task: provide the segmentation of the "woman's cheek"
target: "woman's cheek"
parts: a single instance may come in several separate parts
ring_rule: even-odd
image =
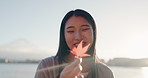
[[[66,37],[66,42],[69,48],[71,49],[73,45],[73,36],[72,35],[68,35],[68,34],[64,37]]]

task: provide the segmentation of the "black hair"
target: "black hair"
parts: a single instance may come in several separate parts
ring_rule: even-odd
[[[91,24],[93,31],[93,38],[94,36],[92,46],[91,45],[90,49],[86,52],[92,56],[90,57],[95,57],[96,53],[95,54],[95,49],[96,35],[96,25],[94,20],[92,16],[87,12],[81,9],[77,9],[75,10],[69,11],[64,17],[61,24],[60,33],[59,46],[58,51],[56,55],[58,58],[60,63],[61,62],[62,62],[66,56],[70,53],[69,51],[70,49],[67,44],[65,38],[64,32],[65,26],[65,24],[70,17],[75,16],[80,16],[84,18]]]
[[[65,38],[64,31],[65,27],[65,23],[67,22],[70,17],[75,16],[80,16],[86,19],[89,23],[90,24],[91,24],[93,31],[93,42],[91,46],[87,52],[87,54],[90,54],[91,55],[90,58],[93,58],[88,61],[90,66],[91,66],[90,73],[91,77],[96,78],[95,70],[95,66],[96,67],[94,63],[96,62],[96,53],[95,49],[96,37],[96,25],[94,20],[92,16],[87,12],[81,9],[77,9],[75,10],[69,11],[64,17],[61,23],[60,33],[59,46],[58,51],[56,55],[57,58],[58,56],[58,60],[60,64],[62,63],[67,55],[69,55],[70,52],[69,51],[70,49],[67,44]]]

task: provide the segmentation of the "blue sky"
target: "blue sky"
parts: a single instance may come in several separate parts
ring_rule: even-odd
[[[139,58],[144,57],[148,57],[147,53],[148,51],[147,47],[148,45],[148,1],[146,0],[96,0],[92,1],[92,0],[88,1],[84,0],[76,0],[72,1],[68,0],[60,0],[62,1],[55,0],[51,1],[51,0],[46,1],[36,0],[0,0],[0,45],[2,45],[18,39],[26,39],[39,46],[43,48],[44,49],[48,50],[54,55],[56,52],[58,47],[59,39],[59,30],[61,21],[64,16],[68,11],[79,8],[83,9],[87,11],[93,16],[95,20],[97,25],[97,30],[98,34],[97,35],[97,53],[99,57],[104,58],[122,57]]]

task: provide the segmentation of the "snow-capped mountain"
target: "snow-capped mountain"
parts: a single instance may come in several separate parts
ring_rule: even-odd
[[[47,57],[51,55],[50,52],[42,49],[36,45],[25,39],[18,39],[20,40],[16,40],[6,44],[0,45],[0,58],[16,59],[21,60],[30,59],[34,59],[36,60],[41,59]]]

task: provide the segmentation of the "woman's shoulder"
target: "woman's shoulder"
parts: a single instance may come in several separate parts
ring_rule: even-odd
[[[103,70],[110,71],[112,70],[108,67],[110,66],[108,66],[104,63],[102,62],[98,62],[100,63],[96,63],[96,65],[99,69]]]
[[[58,63],[58,58],[54,56],[50,56],[52,57],[48,57],[41,60],[39,65],[41,65],[43,67],[52,66]]]
[[[41,61],[46,62],[50,62],[54,60],[54,61],[57,60],[58,60],[56,56],[50,56],[52,57],[47,57],[41,60]]]
[[[109,68],[111,67],[109,67],[105,64],[101,62],[99,63],[97,63],[96,66],[98,70],[98,72],[99,72],[101,77],[106,78],[114,78],[112,70]]]
[[[58,76],[59,75],[58,72],[59,71],[57,67],[57,69],[54,67],[52,67],[58,64],[58,62],[57,64],[58,60],[57,57],[53,56],[52,57],[48,57],[41,60],[37,68],[36,75],[35,73],[35,78],[58,78],[53,76]]]

